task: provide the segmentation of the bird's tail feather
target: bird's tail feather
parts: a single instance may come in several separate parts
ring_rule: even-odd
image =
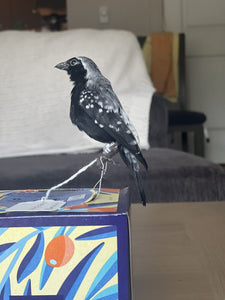
[[[141,152],[139,150],[139,152],[136,156],[138,160],[142,163],[146,170],[148,169],[148,166],[146,161],[143,156]]]
[[[132,173],[132,175],[133,175],[139,192],[142,202],[145,207],[146,204],[146,197],[143,186],[142,180],[140,174],[140,168],[137,160],[135,156],[126,148],[120,145],[119,150],[121,157],[125,163]]]

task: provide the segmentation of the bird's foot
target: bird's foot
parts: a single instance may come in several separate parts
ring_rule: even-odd
[[[112,158],[118,151],[118,144],[114,142],[113,142],[109,144],[105,144],[105,145],[102,150],[97,162],[97,166],[101,169],[102,169],[102,164],[110,163],[115,164],[116,164],[114,160]]]
[[[118,144],[115,142],[113,142],[109,144],[105,144],[105,146],[103,148],[102,152],[102,156],[106,158],[107,159],[111,159],[118,151]]]

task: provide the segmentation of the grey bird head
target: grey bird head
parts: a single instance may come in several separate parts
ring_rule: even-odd
[[[55,67],[61,70],[69,71],[67,70],[74,68],[79,65],[81,64],[81,62],[78,58],[74,57],[64,62],[62,62],[56,65]]]
[[[76,69],[80,66],[82,65],[83,67],[87,72],[88,73],[93,73],[97,72],[100,73],[100,71],[94,61],[87,57],[81,56],[80,55],[77,59],[76,57],[71,58],[64,62],[62,62],[56,65],[55,67],[59,69],[67,71],[70,69]]]
[[[90,85],[94,82],[100,78],[104,78],[101,73],[94,61],[87,57],[81,56],[77,57],[74,57],[64,62],[58,63],[55,67],[61,70],[65,70],[70,76],[71,81],[76,82],[76,83],[81,80],[86,80]]]

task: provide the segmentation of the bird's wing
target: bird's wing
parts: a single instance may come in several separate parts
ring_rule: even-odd
[[[106,131],[114,139],[120,144],[121,144],[130,150],[134,154],[140,151],[136,137],[136,132],[130,122],[128,117],[124,111],[117,97],[111,88],[106,86],[106,87],[99,86],[99,90],[91,89],[93,90],[87,89],[83,90],[80,95],[79,103],[82,108],[92,118],[93,122]]]

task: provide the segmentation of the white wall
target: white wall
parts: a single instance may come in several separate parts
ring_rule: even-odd
[[[129,30],[138,35],[147,35],[151,32],[162,30],[162,9],[161,0],[111,0],[67,0],[67,9],[68,27],[71,28],[107,28],[124,29]],[[99,22],[99,8],[104,5],[108,10],[109,21],[106,25]]]
[[[209,131],[211,141],[205,145],[207,159],[220,163],[225,163],[225,0],[164,0],[164,29],[168,31],[179,32],[185,32],[186,38],[186,44],[187,92],[188,108],[194,110],[204,112],[207,116],[207,127]]]

